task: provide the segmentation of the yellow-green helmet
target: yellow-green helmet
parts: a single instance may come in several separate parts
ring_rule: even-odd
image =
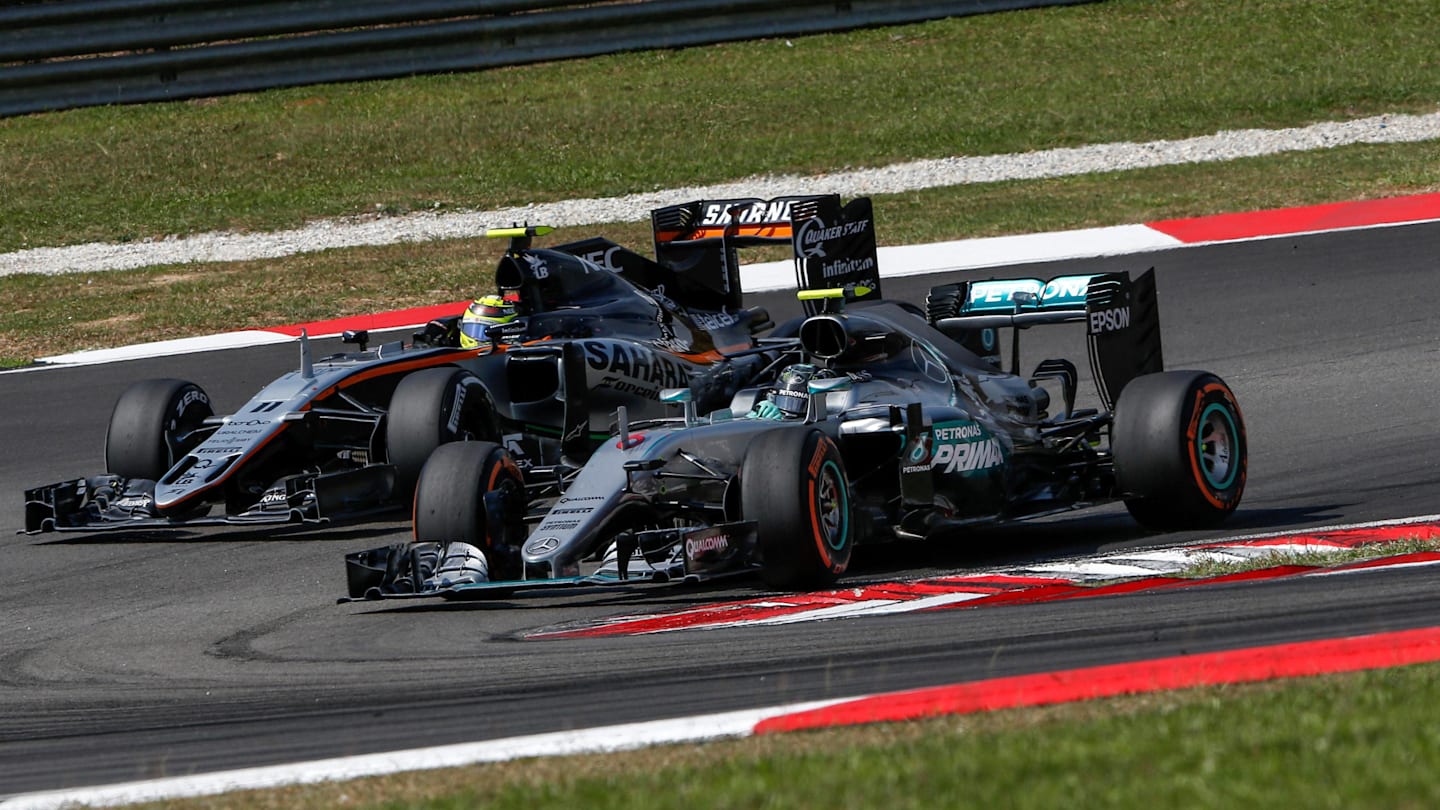
[[[499,295],[487,295],[476,299],[467,308],[460,323],[460,342],[462,348],[475,348],[488,341],[487,332],[491,326],[507,323],[515,319],[517,315],[515,305]]]

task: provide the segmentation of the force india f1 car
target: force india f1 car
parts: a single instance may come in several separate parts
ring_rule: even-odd
[[[360,349],[312,361],[307,338],[301,338],[300,367],[266,386],[234,414],[216,417],[202,388],[184,380],[145,380],[124,391],[111,413],[105,451],[107,473],[29,489],[25,494],[25,532],[168,528],[193,525],[316,522],[359,517],[404,504],[430,451],[448,441],[481,439],[498,442],[518,470],[587,457],[618,407],[654,418],[670,411],[657,400],[660,390],[686,386],[711,408],[727,403],[764,360],[743,353],[732,360],[725,355],[754,348],[756,334],[772,325],[764,309],[742,307],[736,247],[791,242],[791,216],[840,210],[837,195],[696,202],[654,210],[655,262],[600,237],[546,249],[531,248],[531,237],[550,229],[514,228],[492,233],[513,239],[495,271],[498,290],[518,311],[513,321],[490,325],[478,344],[462,348],[455,317],[432,323],[409,344],[394,342],[367,349],[366,333],[345,336]],[[834,258],[874,266],[874,236],[846,244],[859,252]]]
[[[551,481],[524,481],[504,448],[485,441],[441,446],[422,469],[414,505],[415,542],[346,555],[349,598],[478,597],[525,588],[701,579],[757,571],[769,586],[788,589],[824,585],[846,570],[855,544],[1021,520],[1122,499],[1138,522],[1154,528],[1207,527],[1229,516],[1240,500],[1246,481],[1246,433],[1236,398],[1220,378],[1202,371],[1163,371],[1153,270],[1133,279],[1127,273],[949,284],[931,289],[925,311],[901,303],[863,300],[834,307],[864,288],[801,292],[801,298],[830,297],[832,311],[815,313],[794,328],[793,354],[770,387],[741,390],[726,408],[702,416],[691,391],[666,391],[664,398],[684,405],[684,417],[640,422],[618,413],[616,430],[580,470],[554,470]],[[1068,321],[1083,321],[1100,408],[1076,407],[1077,369],[1069,360],[1045,360],[1027,377],[1018,374],[1018,329]],[[1015,329],[1014,367],[1003,372],[991,350],[999,327]]]

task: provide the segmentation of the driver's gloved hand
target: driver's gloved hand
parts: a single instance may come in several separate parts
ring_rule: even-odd
[[[763,400],[756,404],[754,409],[748,416],[752,418],[778,420],[785,418],[783,412],[772,402],[768,400]]]

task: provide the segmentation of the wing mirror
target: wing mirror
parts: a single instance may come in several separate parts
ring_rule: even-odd
[[[660,390],[659,398],[662,403],[673,404],[679,403],[684,405],[684,415],[686,427],[690,427],[699,424],[699,419],[693,393],[690,388],[671,388]]]
[[[806,384],[809,395],[809,402],[805,421],[808,423],[817,421],[825,416],[827,399],[831,393],[846,392],[853,389],[853,380],[848,376],[843,376],[823,378],[813,378]]]

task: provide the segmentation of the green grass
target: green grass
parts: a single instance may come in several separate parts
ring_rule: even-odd
[[[1114,0],[1097,4],[977,16],[846,34],[623,55],[462,75],[298,89],[150,106],[88,109],[0,120],[0,174],[7,182],[0,204],[0,252],[28,246],[131,239],[220,228],[270,229],[334,215],[456,207],[479,208],[724,181],[756,174],[817,172],[928,157],[991,154],[1116,141],[1181,137],[1240,127],[1278,127],[1387,112],[1432,111],[1440,97],[1440,53],[1434,46],[1435,9],[1432,0],[1222,0],[1207,2]]]
[[[1317,548],[1306,551],[1273,551],[1247,560],[1199,559],[1175,575],[1187,578],[1208,578],[1249,571],[1285,566],[1332,566],[1389,556],[1436,551],[1440,546],[1440,538],[1431,537],[1363,544],[1352,548]]]
[[[1086,807],[1125,808],[1186,807],[1429,808],[1440,804],[1440,784],[1431,767],[1440,755],[1440,665],[1418,666],[1276,683],[1200,689],[1057,706],[696,745],[676,746],[613,755],[537,760],[409,774],[351,782],[165,803],[165,808],[469,808],[532,810],[700,808],[1027,808]]]

